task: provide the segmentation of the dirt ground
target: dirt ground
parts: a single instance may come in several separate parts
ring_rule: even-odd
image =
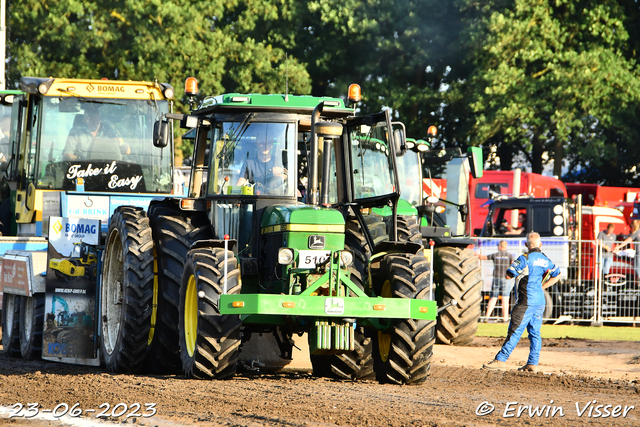
[[[528,340],[522,341],[508,362],[514,369],[499,371],[481,370],[482,363],[492,360],[502,341],[494,338],[477,338],[470,347],[435,346],[429,381],[420,386],[403,387],[367,382],[334,381],[305,374],[263,374],[251,376],[238,376],[228,381],[195,381],[173,376],[146,376],[111,374],[101,369],[37,361],[27,361],[0,356],[0,424],[45,426],[52,425],[97,425],[96,415],[109,405],[109,413],[121,402],[115,414],[126,408],[124,415],[106,418],[107,423],[133,423],[148,426],[192,425],[207,426],[436,426],[534,425],[551,426],[576,425],[640,425],[640,342],[600,342],[566,339],[544,340],[540,373],[519,373],[514,368],[525,363],[528,352]],[[36,421],[18,417],[8,418],[16,411],[15,403],[40,403],[40,411],[77,403],[83,414],[79,419],[85,424],[71,424],[59,421]],[[135,416],[127,418],[127,414],[150,414],[147,403],[155,403],[156,414],[148,418]],[[141,409],[136,412],[135,402],[141,403]]]

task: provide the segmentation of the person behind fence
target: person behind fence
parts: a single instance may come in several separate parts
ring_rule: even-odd
[[[502,315],[504,323],[508,320],[509,298],[513,281],[505,278],[507,270],[514,260],[514,256],[506,251],[508,244],[506,240],[500,240],[497,245],[498,251],[487,256],[486,255],[478,254],[479,259],[484,260],[493,260],[494,266],[491,293],[486,312],[486,318],[490,317],[497,302],[498,296],[501,296],[502,302]]]
[[[540,332],[545,305],[544,289],[551,287],[560,279],[560,270],[548,257],[541,252],[541,243],[540,234],[531,231],[527,236],[526,245],[529,252],[518,257],[507,270],[506,278],[516,277],[517,302],[512,311],[507,337],[501,349],[492,361],[482,366],[487,369],[498,369],[506,367],[506,362],[517,344],[526,328],[530,341],[530,353],[526,364],[517,370],[535,372],[539,361],[541,345],[541,337]]]
[[[602,249],[601,267],[604,276],[608,274],[613,263],[613,251],[615,246],[616,236],[613,232],[614,228],[614,224],[609,223],[606,229],[602,231],[598,234],[597,239]]]
[[[633,242],[634,242],[632,247],[635,251],[634,262],[634,268],[636,276],[637,281],[640,277],[640,257],[638,253],[638,249],[640,249],[640,220],[634,218],[631,223],[631,234],[625,239],[617,246],[616,251],[617,252],[621,250],[626,246]]]

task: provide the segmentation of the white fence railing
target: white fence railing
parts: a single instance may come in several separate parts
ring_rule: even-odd
[[[614,253],[606,263],[602,247],[595,241],[570,241],[565,237],[542,237],[542,252],[550,258],[561,270],[562,278],[560,282],[545,291],[547,306],[544,315],[545,320],[576,322],[588,322],[599,324],[606,322],[629,323],[640,323],[640,283],[635,265],[635,252],[633,243],[619,252],[614,249]],[[497,245],[500,240],[508,241],[507,251],[516,257],[526,252],[525,237],[504,239],[494,238],[476,238],[476,252],[487,256],[498,251]],[[485,319],[487,305],[490,298],[494,264],[492,260],[481,260],[483,287],[482,315]],[[489,319],[502,319],[500,296]],[[512,288],[509,304],[511,308],[515,304],[514,292]],[[606,275],[603,269],[611,261]]]

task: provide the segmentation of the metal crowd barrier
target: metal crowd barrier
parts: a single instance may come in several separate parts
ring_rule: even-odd
[[[606,323],[640,323],[640,261],[637,269],[635,265],[635,252],[633,243],[619,252],[614,248],[608,273],[603,271],[604,261],[602,247],[592,240],[569,240],[565,237],[542,237],[542,252],[546,255],[560,268],[562,276],[561,281],[545,291],[547,307],[543,316],[545,321],[559,323],[571,322],[588,323],[596,325]],[[481,320],[490,322],[502,319],[501,297],[499,297],[495,307],[490,316],[485,316],[491,291],[494,263],[490,260],[481,260],[483,284],[482,316]],[[499,241],[506,240],[508,244],[507,251],[516,257],[526,252],[525,238],[477,238],[475,250],[478,254],[489,255],[498,251],[497,245]],[[509,301],[510,309],[515,303],[515,296],[512,288]],[[620,241],[615,246],[620,246]]]

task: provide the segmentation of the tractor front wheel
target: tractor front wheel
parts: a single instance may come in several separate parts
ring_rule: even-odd
[[[180,336],[179,340],[182,366],[186,378],[207,379],[229,379],[235,374],[239,357],[239,349],[241,342],[241,321],[239,315],[221,315],[219,311],[220,296],[223,292],[225,263],[225,250],[220,248],[194,248],[188,252],[183,274],[180,292],[179,330]],[[241,289],[240,271],[233,252],[227,251],[226,265],[227,269],[226,294],[239,294]]]
[[[480,265],[476,254],[471,250],[454,247],[440,247],[435,249],[434,268],[438,277],[438,306],[444,306],[453,300],[457,300],[457,306],[452,305],[440,313],[438,318],[437,339],[441,344],[466,345],[472,341],[477,330],[477,324],[481,314],[481,295],[482,281]]]
[[[153,265],[153,247],[152,234],[148,219],[143,209],[130,207],[118,207],[114,213],[109,225],[102,269],[101,306],[102,317],[101,321],[102,335],[101,350],[107,370],[124,373],[135,373],[143,370],[151,323],[154,278]]]
[[[387,383],[416,385],[424,382],[428,376],[435,338],[435,321],[408,319],[392,319],[388,329],[378,331],[374,338],[374,351],[376,376],[380,382]],[[387,298],[406,298],[428,300],[433,297],[430,284],[431,280],[430,275],[429,263],[423,255],[403,254],[391,254],[385,256],[380,262],[380,267],[375,276],[374,281],[380,282],[381,296]]]
[[[169,203],[151,204],[148,213],[152,226],[155,248],[155,260],[157,275],[157,307],[154,317],[155,322],[150,339],[148,355],[148,361],[151,371],[160,374],[181,373],[181,360],[179,350],[179,330],[178,332],[180,290],[187,253],[194,242],[213,238],[210,223],[205,212],[191,212],[183,211],[175,204]]]

